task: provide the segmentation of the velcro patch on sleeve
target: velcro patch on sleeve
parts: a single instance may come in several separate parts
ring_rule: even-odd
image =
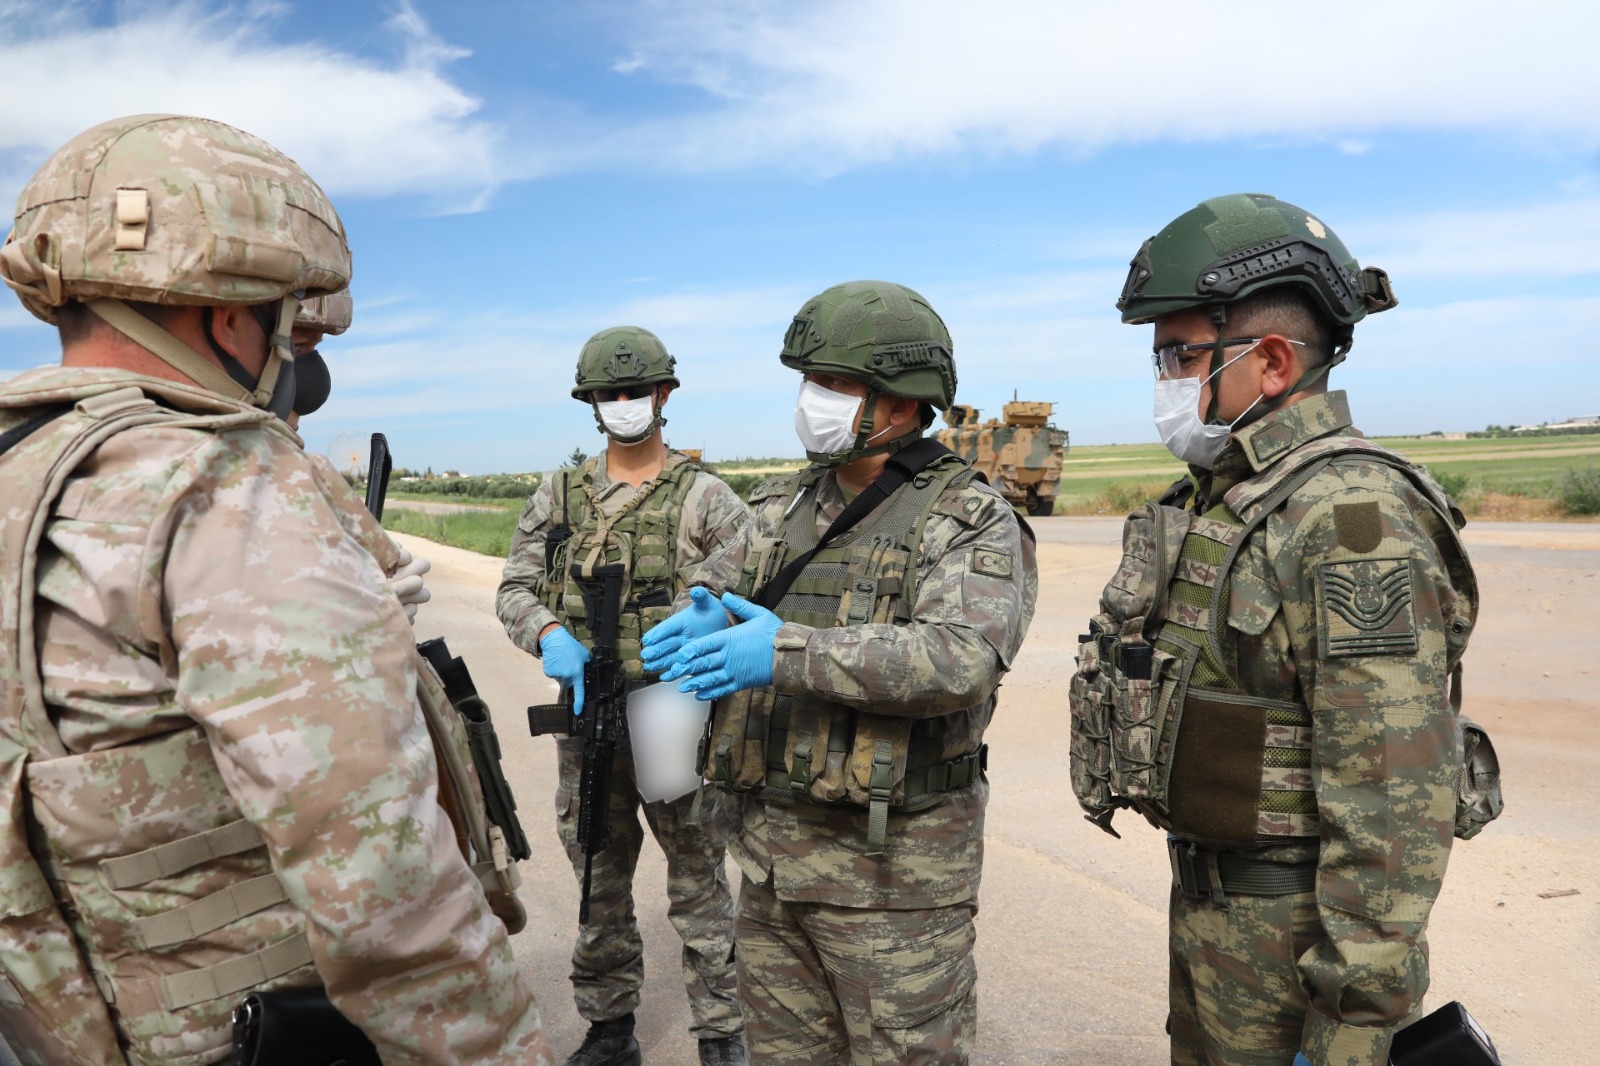
[[[1381,542],[1383,534],[1379,504],[1375,501],[1359,503],[1336,504],[1332,510],[1339,544],[1350,551],[1364,554],[1376,550]]]
[[[1401,656],[1417,654],[1418,643],[1410,561],[1408,557],[1326,562],[1319,567],[1319,609],[1322,650],[1326,658],[1389,655]]]
[[[1010,552],[994,549],[977,549],[971,555],[971,568],[973,572],[997,578],[1009,578],[1013,571],[1013,559]]]

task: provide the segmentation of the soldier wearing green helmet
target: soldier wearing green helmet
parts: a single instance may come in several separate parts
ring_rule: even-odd
[[[772,479],[751,493],[757,514],[740,536],[698,568],[673,617],[644,636],[643,666],[715,705],[702,754],[702,773],[726,797],[736,826],[729,847],[744,874],[736,930],[749,1051],[754,1063],[967,1062],[976,1031],[976,972],[972,955],[986,797],[984,731],[995,710],[997,688],[1029,628],[1038,586],[1032,533],[1007,503],[950,450],[922,435],[936,411],[954,402],[956,375],[949,331],[924,297],[908,288],[879,280],[834,286],[802,305],[786,334],[779,361],[803,375],[794,423],[812,465],[800,473]]]
[[[624,325],[593,334],[581,347],[572,396],[590,405],[607,448],[580,466],[547,475],[530,498],[512,540],[497,597],[497,612],[514,644],[540,659],[546,675],[573,692],[575,709],[584,707],[583,670],[593,644],[579,564],[622,563],[626,572],[617,648],[630,691],[650,683],[639,662],[640,635],[668,614],[692,567],[737,536],[749,513],[733,489],[663,442],[663,407],[678,384],[676,361],[654,332]],[[694,810],[695,797],[641,803],[630,746],[620,742],[611,776],[611,844],[593,857],[590,916],[574,944],[572,980],[577,1008],[591,1028],[567,1066],[638,1066],[642,1052],[632,1030],[643,979],[643,958],[631,883],[643,839],[639,810],[668,859],[669,919],[684,942],[683,973],[702,1065],[737,1066],[745,1061],[732,951],[733,902],[724,871],[727,823],[715,796]],[[581,883],[586,858],[577,835],[584,740],[558,738],[557,829]]]
[[[1345,393],[1327,390],[1327,373],[1350,352],[1356,322],[1397,302],[1384,272],[1358,263],[1321,219],[1271,196],[1244,194],[1209,199],[1175,220],[1140,247],[1117,304],[1126,323],[1153,324],[1157,428],[1170,450],[1190,464],[1189,476],[1127,518],[1122,563],[1081,640],[1071,691],[1071,779],[1088,819],[1110,832],[1115,811],[1130,807],[1167,831],[1174,880],[1169,918],[1171,1054],[1174,1066],[1384,1066],[1395,1030],[1418,1010],[1429,982],[1425,930],[1454,837],[1471,837],[1500,811],[1498,767],[1486,735],[1460,714],[1460,663],[1478,613],[1476,582],[1458,531],[1461,513],[1426,472],[1354,430]]]

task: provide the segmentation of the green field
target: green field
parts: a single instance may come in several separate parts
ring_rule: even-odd
[[[507,554],[520,511],[508,509],[437,514],[400,507],[385,509],[383,524],[386,529],[501,558]]]
[[[1600,434],[1573,434],[1525,438],[1477,438],[1462,440],[1443,440],[1431,437],[1377,438],[1379,442],[1399,450],[1434,473],[1466,477],[1469,490],[1539,497],[1551,497],[1562,474],[1571,469],[1600,468]]]
[[[526,498],[509,498],[403,491],[391,491],[388,495],[388,501],[403,504],[407,502],[425,502],[509,510],[520,512],[526,503]]]
[[[1451,440],[1431,436],[1376,438],[1429,468],[1469,513],[1499,518],[1555,518],[1587,514],[1569,482],[1574,474],[1587,479],[1590,501],[1600,496],[1600,434],[1574,434],[1519,438],[1512,437]],[[1056,510],[1059,514],[1122,514],[1156,495],[1185,471],[1160,444],[1073,446],[1065,459]],[[460,494],[407,491],[391,493],[392,508],[384,515],[386,528],[503,558],[525,500]],[[748,459],[714,464],[740,492],[747,492],[770,473],[804,466],[803,459]],[[484,510],[440,514],[404,507],[410,501],[477,507]]]

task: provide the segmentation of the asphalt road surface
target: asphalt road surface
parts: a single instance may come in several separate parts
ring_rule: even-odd
[[[1600,667],[1600,524],[1481,524],[1467,529],[1483,592],[1482,618],[1466,661],[1466,712],[1490,730],[1503,763],[1508,811],[1473,842],[1458,843],[1430,929],[1434,980],[1427,1006],[1462,999],[1493,1036],[1508,1066],[1595,1062],[1600,1025],[1600,727],[1594,694]],[[1165,1061],[1165,910],[1170,876],[1160,834],[1124,813],[1119,842],[1081,820],[1067,780],[1067,688],[1076,637],[1119,557],[1117,520],[1054,517],[1032,520],[1040,541],[1041,591],[1038,615],[1004,689],[989,739],[992,789],[979,922],[980,1036],[974,1063],[1144,1066]],[[492,610],[501,561],[404,537],[412,551],[431,559],[433,600],[418,615],[417,638],[446,634],[495,711],[508,770],[535,855],[522,866],[530,926],[514,940],[517,957],[534,984],[556,1054],[563,1058],[583,1037],[567,981],[578,891],[554,830],[555,753],[552,740],[527,737],[522,708],[554,696],[536,661],[510,645]],[[637,1031],[649,1066],[691,1066],[696,1061],[679,963],[680,944],[667,922],[662,854],[647,837],[634,890],[646,949],[646,980]]]

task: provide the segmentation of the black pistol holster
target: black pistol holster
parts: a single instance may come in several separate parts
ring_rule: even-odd
[[[1452,1001],[1396,1034],[1391,1045],[1390,1066],[1501,1066],[1501,1061],[1489,1036],[1459,1001]]]
[[[233,1066],[382,1066],[378,1052],[366,1035],[333,1006],[323,987],[253,991],[236,1007],[233,1017]]]

